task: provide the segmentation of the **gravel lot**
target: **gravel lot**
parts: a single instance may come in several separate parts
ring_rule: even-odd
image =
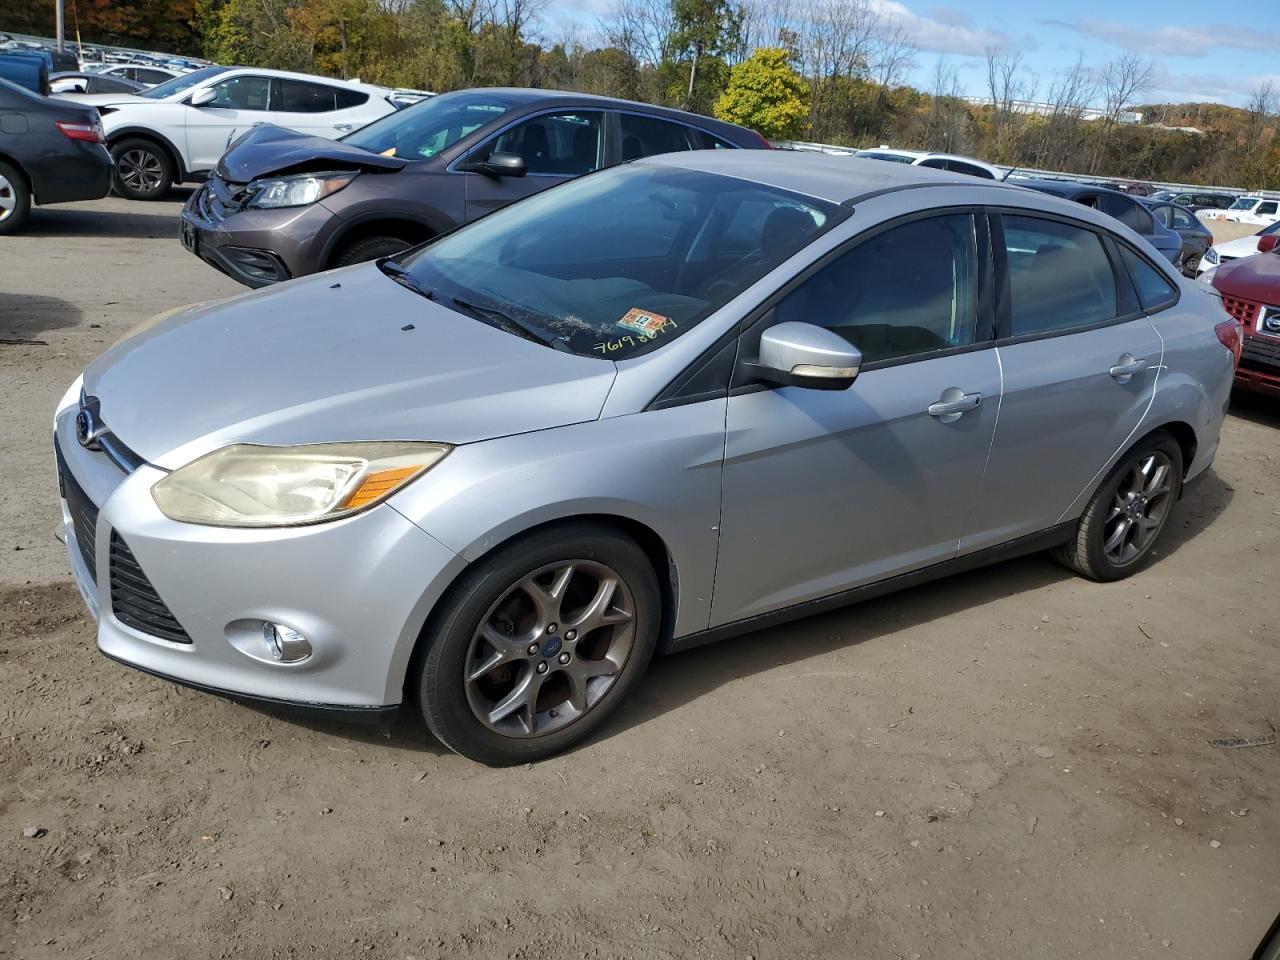
[[[1280,746],[1215,750],[1209,738],[1267,733],[1280,719],[1280,600],[1269,572],[1280,567],[1280,405],[1242,399],[1227,421],[1217,465],[1180,504],[1156,564],[1126,583],[1093,585],[1036,556],[658,662],[637,696],[595,742],[535,767],[494,772],[445,752],[409,717],[385,732],[279,717],[172,686],[101,659],[52,530],[56,509],[48,422],[55,401],[85,363],[134,324],[163,309],[241,290],[184,252],[175,239],[178,203],[140,205],[114,199],[39,211],[24,237],[0,239],[0,337],[46,343],[0,346],[1,444],[8,481],[0,492],[0,958],[257,957],[532,958],[1083,957],[1247,958],[1280,907]]]

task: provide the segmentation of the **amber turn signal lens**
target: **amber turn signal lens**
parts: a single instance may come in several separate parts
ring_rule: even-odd
[[[342,509],[357,509],[381,498],[423,469],[423,465],[394,468],[373,472],[366,476],[357,488],[341,505]]]

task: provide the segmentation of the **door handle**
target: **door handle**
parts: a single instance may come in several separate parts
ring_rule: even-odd
[[[333,125],[334,129],[339,131],[348,132],[355,128],[355,124],[351,123],[337,123]]]
[[[966,412],[977,408],[981,402],[981,395],[977,393],[966,394],[958,388],[952,387],[944,390],[938,401],[928,406],[928,413],[943,423],[948,423],[956,421]]]
[[[1120,383],[1126,383],[1136,374],[1143,372],[1147,367],[1147,360],[1139,359],[1128,353],[1121,356],[1116,364],[1110,368],[1109,375]]]

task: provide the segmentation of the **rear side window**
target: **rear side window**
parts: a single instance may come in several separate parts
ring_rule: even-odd
[[[369,95],[359,91],[335,88],[336,106],[339,110],[355,108],[363,105],[368,102]]]
[[[695,148],[688,128],[681,124],[653,117],[624,113],[620,115],[621,157],[624,162],[658,154],[687,151]]]
[[[1113,217],[1140,234],[1149,235],[1155,232],[1152,216],[1135,201],[1119,195],[1103,194],[1099,198],[1099,207],[1101,211]]]
[[[735,145],[723,139],[701,130],[690,128],[697,144],[697,149],[738,149]]]
[[[861,243],[817,272],[786,296],[775,308],[775,322],[795,320],[826,326],[860,349],[865,363],[905,357],[974,343],[976,326],[976,242],[973,218],[967,214],[950,214],[910,222],[889,229]]]
[[[333,111],[335,107],[335,88],[329,86],[286,79],[281,79],[280,104],[275,108],[283,112],[300,113],[316,113]]]
[[[130,78],[142,83],[151,84],[161,84],[173,78],[163,71],[141,68],[135,71],[135,76]]]
[[[1143,309],[1149,311],[1157,309],[1172,302],[1177,296],[1176,289],[1163,274],[1135,252],[1123,244],[1118,244],[1122,260],[1133,282]]]
[[[1009,294],[1009,335],[1017,337],[1051,332],[1109,321],[1117,317],[1117,292],[1114,274],[1100,238],[1092,231],[1060,222],[1020,216],[1003,216]]]

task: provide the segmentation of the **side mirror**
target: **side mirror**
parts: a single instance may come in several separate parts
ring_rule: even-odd
[[[754,379],[774,384],[826,390],[843,390],[853,384],[863,363],[860,351],[839,335],[825,328],[809,323],[791,321],[780,323],[766,330],[761,336],[758,360],[744,362],[745,371]]]
[[[190,105],[197,107],[209,104],[216,99],[216,92],[211,88],[205,87],[194,92],[190,100]]]
[[[1272,233],[1260,237],[1257,243],[1257,250],[1263,253],[1270,252],[1276,249],[1277,245],[1280,244],[1280,235]]]
[[[527,173],[527,165],[523,157],[517,154],[504,152],[494,152],[487,159],[468,162],[464,167],[465,171],[481,173],[495,178],[506,177],[524,177]]]

